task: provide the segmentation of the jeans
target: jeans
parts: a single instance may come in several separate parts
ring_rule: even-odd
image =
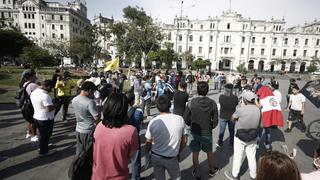
[[[141,107],[144,115],[145,109],[147,113],[147,116],[150,116],[150,110],[151,100],[151,96],[149,99],[145,100],[142,101],[142,106]]]
[[[219,82],[214,82],[214,90],[217,90],[219,87]]]
[[[270,127],[264,127],[266,128],[262,128],[259,130],[259,134],[257,138],[257,143],[259,146],[262,136],[263,138],[264,133],[265,135],[265,144],[267,145],[271,145],[272,141],[271,143],[271,136]]]
[[[53,128],[54,120],[35,120],[37,123],[39,129],[40,135],[39,142],[40,154],[44,154],[48,152],[49,150],[48,148],[49,140],[52,134],[53,130]]]
[[[154,175],[156,180],[159,180],[170,179],[165,177],[165,170],[167,170],[171,180],[179,180],[181,179],[181,175],[179,165],[177,158],[168,159],[152,154],[151,157],[152,165],[153,163]]]
[[[141,165],[141,149],[139,148],[134,155],[131,160],[132,176],[131,180],[138,180],[140,179]]]
[[[56,116],[60,110],[62,105],[63,105],[62,113],[63,115],[63,119],[65,119],[67,115],[69,104],[71,99],[70,96],[58,96],[58,100],[55,109],[56,107],[54,115]]]
[[[219,137],[218,144],[221,145],[223,144],[223,139],[225,130],[227,125],[228,125],[228,128],[230,136],[229,144],[232,146],[233,146],[234,140],[234,133],[235,123],[233,121],[226,119],[222,119],[221,117],[220,121],[219,130]]]
[[[234,177],[238,177],[241,165],[244,152],[246,153],[246,155],[248,162],[250,177],[255,179],[256,177],[256,145],[254,141],[250,142],[247,143],[240,140],[239,138],[235,137],[234,140],[234,154],[233,159],[232,174]]]

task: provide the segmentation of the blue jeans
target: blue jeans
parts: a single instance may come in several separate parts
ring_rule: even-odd
[[[141,167],[141,153],[140,140],[138,136],[139,146],[139,148],[131,159],[132,176],[131,177],[132,180],[138,180],[140,179]]]
[[[227,125],[228,125],[228,128],[230,136],[229,144],[232,146],[233,146],[234,140],[234,131],[235,123],[233,121],[226,119],[222,119],[221,117],[220,121],[219,130],[219,137],[218,144],[221,145],[223,144],[223,139],[225,130]]]
[[[262,136],[263,138],[264,133],[265,135],[265,144],[267,145],[271,145],[272,141],[271,143],[271,136],[270,127],[266,128],[260,128],[258,137],[257,138],[257,143],[259,146]]]
[[[39,129],[40,135],[39,142],[40,154],[44,154],[48,152],[49,150],[48,146],[50,137],[51,137],[53,130],[54,120],[37,120],[35,119],[37,123]]]

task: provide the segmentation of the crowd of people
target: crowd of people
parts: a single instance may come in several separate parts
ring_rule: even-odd
[[[192,175],[196,180],[201,179],[199,156],[200,151],[207,153],[208,171],[209,176],[213,177],[219,172],[219,168],[214,164],[213,145],[215,138],[218,150],[222,150],[224,146],[224,132],[228,125],[229,137],[228,148],[234,151],[231,172],[225,170],[224,175],[229,179],[238,179],[243,156],[247,156],[249,168],[249,174],[252,179],[264,180],[271,179],[277,180],[288,179],[297,180],[320,179],[320,170],[307,174],[301,174],[293,160],[286,154],[272,150],[272,143],[271,128],[284,127],[282,110],[280,105],[282,98],[279,88],[279,83],[274,77],[269,80],[256,74],[250,79],[243,75],[233,73],[229,74],[219,73],[214,74],[188,71],[182,72],[169,71],[163,72],[135,71],[129,70],[128,74],[121,71],[113,72],[98,72],[94,68],[88,77],[83,77],[75,82],[68,71],[61,72],[58,68],[50,80],[39,81],[34,70],[28,69],[22,73],[20,88],[24,88],[32,104],[32,113],[22,113],[27,122],[27,138],[34,142],[39,141],[39,157],[52,156],[55,152],[50,141],[54,126],[54,120],[69,121],[68,112],[70,102],[74,110],[76,122],[76,158],[88,152],[88,147],[93,146],[93,160],[90,178],[94,180],[107,179],[129,179],[129,165],[131,161],[131,179],[141,179],[142,165],[141,160],[143,154],[146,160],[145,167],[152,163],[155,179],[164,180],[166,170],[171,179],[181,179],[181,173],[179,165],[180,154],[187,145],[192,153],[193,170]],[[288,91],[286,108],[289,112],[286,133],[291,133],[294,123],[299,122],[301,126],[301,131],[305,133],[306,127],[303,118],[306,99],[299,91],[299,86],[291,79]],[[218,104],[208,96],[210,80],[213,85],[213,90],[220,91]],[[256,151],[263,146],[263,137],[265,138],[264,146],[267,150],[256,163]],[[320,166],[319,147],[314,156],[314,165],[317,170]],[[145,136],[145,142],[141,142],[139,134],[143,124],[147,124]],[[155,116],[151,116],[150,108],[154,105],[159,112]],[[219,126],[219,137],[213,138],[212,131]],[[57,116],[62,106],[61,117]],[[53,88],[53,96],[49,94]],[[193,88],[196,84],[196,94]],[[144,143],[144,149],[140,148]]]

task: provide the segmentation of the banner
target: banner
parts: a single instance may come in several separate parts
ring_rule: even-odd
[[[118,70],[119,68],[119,57],[116,58],[110,61],[106,62],[104,71],[111,71],[113,72]]]

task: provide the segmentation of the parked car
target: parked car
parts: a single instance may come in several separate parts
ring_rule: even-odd
[[[314,72],[310,73],[313,75],[320,75],[320,71],[316,71]]]

